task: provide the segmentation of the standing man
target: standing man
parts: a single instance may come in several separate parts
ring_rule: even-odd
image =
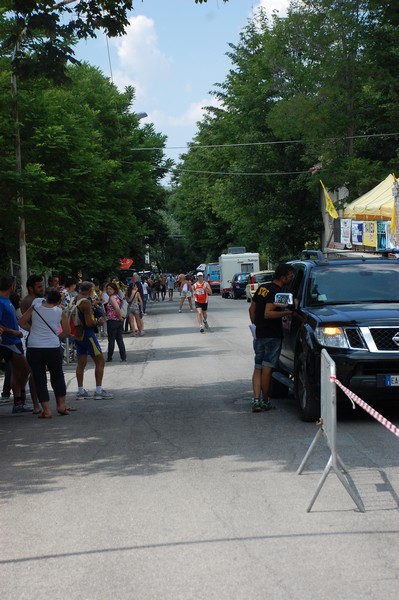
[[[212,295],[212,291],[209,283],[204,281],[204,277],[202,272],[197,272],[197,282],[193,286],[195,304],[197,311],[197,317],[200,330],[201,333],[204,333],[204,325],[207,330],[209,327],[207,320],[208,295]]]
[[[0,277],[0,358],[11,364],[11,385],[14,397],[13,414],[28,412],[33,412],[24,406],[25,402],[23,394],[29,376],[30,370],[29,366],[24,355],[21,339],[24,335],[19,329],[15,309],[10,300],[10,295],[15,292],[16,286],[15,278],[11,276]]]
[[[43,277],[39,275],[32,275],[28,277],[26,284],[28,294],[22,299],[20,308],[21,310],[21,314],[24,314],[31,306],[34,300],[40,298],[44,299],[45,290]],[[29,377],[29,386],[33,407],[34,414],[38,414],[40,411],[40,407],[33,375],[31,373]],[[25,395],[25,390],[21,390],[23,399]]]
[[[44,297],[44,290],[45,292],[43,277],[38,275],[30,275],[27,280],[26,285],[28,293],[21,302],[21,313],[24,313],[31,307],[33,300]]]
[[[168,276],[166,279],[168,291],[168,301],[173,301],[173,296],[175,284],[175,279],[174,277],[170,272]]]
[[[90,356],[95,364],[95,376],[96,388],[94,396],[95,400],[112,398],[114,396],[107,392],[102,386],[105,363],[101,348],[97,338],[94,332],[94,328],[98,325],[102,325],[104,321],[102,317],[97,320],[94,316],[92,298],[94,291],[94,284],[90,281],[86,281],[81,283],[76,303],[79,316],[81,323],[77,328],[77,334],[75,340],[76,350],[78,363],[76,369],[76,375],[78,386],[78,391],[76,399],[90,398],[93,396],[85,390],[83,386],[84,372],[87,362],[87,357]]]
[[[252,412],[273,409],[269,399],[269,393],[273,368],[277,366],[283,337],[282,318],[293,312],[285,310],[274,302],[276,293],[281,292],[283,287],[291,282],[294,276],[294,268],[288,264],[281,264],[276,268],[273,282],[260,285],[254,296],[249,309],[250,321],[256,326],[256,336],[253,342],[253,346],[255,354],[255,364],[252,378],[253,392]]]

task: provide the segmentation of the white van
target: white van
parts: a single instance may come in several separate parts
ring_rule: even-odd
[[[245,252],[246,253],[234,254],[223,254],[219,257],[220,273],[220,292],[223,298],[228,298],[230,293],[232,277],[237,273],[249,273],[259,271],[259,253],[255,253]]]

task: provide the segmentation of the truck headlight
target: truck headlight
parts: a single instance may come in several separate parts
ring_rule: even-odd
[[[319,344],[326,347],[345,348],[349,348],[343,329],[340,327],[332,326],[316,327],[315,336]]]

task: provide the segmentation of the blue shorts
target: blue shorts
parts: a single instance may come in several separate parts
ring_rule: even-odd
[[[97,338],[94,333],[92,329],[86,329],[84,333],[83,339],[75,338],[75,342],[76,352],[77,356],[82,355],[87,355],[92,357],[96,357],[102,354],[102,350]]]
[[[253,342],[253,346],[255,354],[255,368],[258,369],[265,367],[276,368],[281,349],[282,340],[278,338],[256,338]]]

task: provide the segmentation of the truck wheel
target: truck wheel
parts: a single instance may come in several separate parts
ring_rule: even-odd
[[[314,390],[309,379],[307,371],[306,356],[304,352],[301,352],[297,358],[295,367],[294,390],[295,399],[298,401],[302,419],[307,422],[317,421],[320,416],[320,400],[315,395]]]

